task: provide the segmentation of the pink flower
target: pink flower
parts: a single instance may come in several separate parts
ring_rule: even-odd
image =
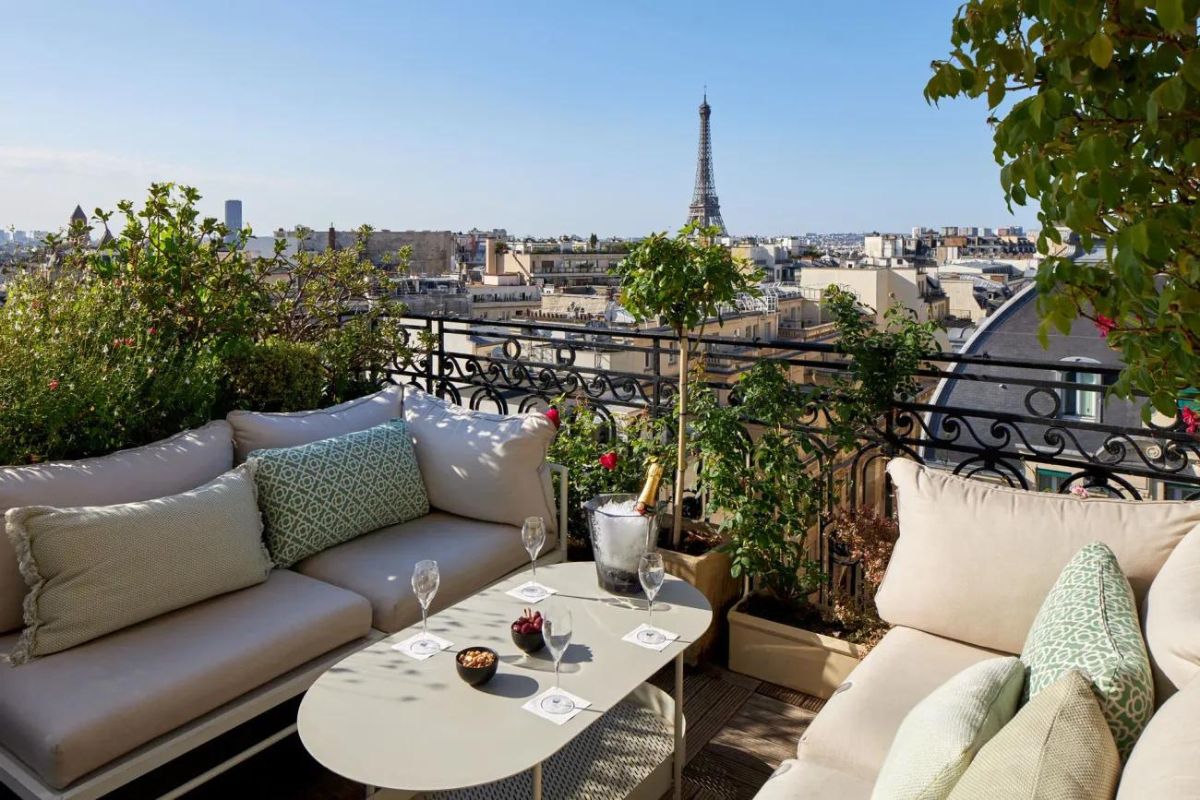
[[[55,379],[51,379],[48,384],[48,388],[52,391],[57,390],[60,384],[59,380]]]
[[[1200,414],[1189,407],[1183,407],[1181,410],[1181,419],[1187,433],[1191,434],[1195,434],[1200,426]]]
[[[1105,339],[1117,326],[1117,322],[1112,318],[1101,314],[1096,316],[1095,325],[1101,336]]]
[[[157,331],[156,327],[151,326],[147,330],[148,335],[152,336],[156,335]]]
[[[1070,493],[1078,497],[1085,499],[1089,497],[1089,490],[1083,485],[1076,484],[1070,487]]]
[[[559,428],[561,424],[560,416],[558,410],[552,406],[543,414],[554,424],[555,428]]]
[[[605,470],[612,471],[616,469],[618,462],[618,457],[615,451],[610,451],[600,456],[599,461],[600,464]]]

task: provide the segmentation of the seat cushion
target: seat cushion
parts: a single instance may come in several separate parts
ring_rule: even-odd
[[[935,689],[966,668],[997,655],[993,652],[912,629],[900,627],[891,630],[852,672],[844,685],[830,699],[809,726],[798,747],[799,757],[851,775],[873,784],[903,720],[908,712]]]
[[[303,574],[350,590],[369,599],[375,628],[391,634],[420,619],[420,609],[411,588],[412,568],[418,560],[435,559],[439,564],[440,584],[431,611],[452,605],[530,561],[521,543],[520,530],[512,526],[478,521],[435,511],[422,518],[385,528],[321,552],[298,563],[294,568]]]
[[[8,534],[16,546],[31,591],[25,600],[26,626],[8,661],[15,664],[60,651],[154,617],[225,593],[265,582],[272,567],[262,539],[262,527],[251,466],[245,464],[196,489],[166,497],[126,504],[64,508],[32,506],[7,511]]]
[[[1024,668],[1016,657],[998,657],[973,664],[951,678],[918,703],[903,720],[877,778],[872,797],[878,800],[940,800],[946,798],[965,772],[977,752],[1009,722],[1016,712],[1024,680]]]
[[[755,796],[755,800],[868,800],[872,791],[872,781],[868,780],[816,763],[794,759],[790,759],[783,762]]]
[[[1188,534],[1172,553],[1156,577],[1147,594],[1142,615],[1145,640],[1155,672],[1156,703],[1162,704],[1179,688],[1191,682],[1200,672],[1200,528]]]
[[[1029,670],[1025,694],[1030,699],[1057,681],[1067,670],[1078,669],[1092,682],[1122,758],[1126,758],[1154,710],[1153,681],[1132,594],[1111,550],[1099,542],[1087,545],[1067,564],[1039,611],[1020,658]]]
[[[557,523],[547,461],[547,451],[556,433],[556,426],[543,414],[500,415],[469,410],[442,400],[412,387],[405,387],[404,415],[414,439],[417,456],[431,504],[434,508],[463,517],[518,526],[529,516],[543,517],[548,534],[557,534]],[[548,539],[547,548],[554,546]]]
[[[247,463],[254,465],[267,546],[277,566],[289,567],[299,560],[373,530],[417,518],[429,513],[429,503],[405,422],[393,420],[368,429],[293,447],[253,451]]]
[[[1192,680],[1162,705],[1142,734],[1122,772],[1117,796],[1118,800],[1182,800],[1200,797],[1200,716],[1200,682]]]
[[[1025,705],[1012,720],[980,750],[949,796],[949,800],[989,800],[1000,797],[1010,800],[1037,800],[1042,797],[1057,800],[1091,800],[1113,798],[1120,770],[1120,761],[1116,746],[1088,679],[1076,670],[1071,670]]]
[[[171,613],[19,667],[0,666],[0,744],[30,767],[50,786],[61,789],[91,771],[337,647],[365,636],[370,628],[370,609],[364,598],[288,571],[274,571],[266,582]],[[0,645],[11,645],[15,636],[0,638]]]
[[[1097,539],[1112,548],[1139,604],[1172,550],[1200,521],[1200,502],[1129,501],[1050,494],[995,486],[979,480],[959,478],[903,459],[892,459],[887,470],[896,487],[900,535],[875,602],[882,617],[889,622],[1008,653],[1019,653],[1039,607],[1064,566],[1086,544]]]
[[[230,469],[233,463],[232,428],[225,421],[216,421],[197,429],[184,432],[160,441],[100,457],[0,469],[0,517],[10,508],[37,505],[56,506],[107,505],[147,500],[183,492],[209,482]],[[0,632],[16,629],[23,625],[22,603],[28,586],[19,570],[16,557],[7,536],[0,536]]]
[[[259,449],[292,447],[370,428],[399,417],[401,409],[402,387],[390,384],[379,392],[326,408],[296,412],[256,412],[236,410],[227,414],[226,419],[231,424],[236,445],[236,458],[238,463],[244,461],[252,451]]]

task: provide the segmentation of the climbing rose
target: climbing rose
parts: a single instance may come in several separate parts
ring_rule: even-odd
[[[1200,414],[1188,407],[1181,408],[1181,418],[1187,433],[1191,434],[1195,434],[1200,426]]]
[[[560,427],[561,424],[559,412],[556,408],[552,407],[543,413],[553,423],[556,428]]]
[[[1070,493],[1078,497],[1087,499],[1090,495],[1088,490],[1085,486],[1076,484],[1070,487]]]
[[[49,381],[48,387],[52,391],[57,390],[60,384],[58,379],[53,379]]]
[[[1097,315],[1095,321],[1095,325],[1102,337],[1106,338],[1116,327],[1116,321],[1112,318],[1102,315]]]
[[[618,457],[615,451],[609,451],[600,456],[599,461],[600,464],[605,470],[612,471],[616,469],[618,461]]]

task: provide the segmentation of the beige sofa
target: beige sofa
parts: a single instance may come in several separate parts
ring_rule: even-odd
[[[505,460],[507,427],[551,424],[542,418],[507,423],[504,418],[478,415],[468,424],[493,426],[468,438],[478,468],[447,477],[442,469],[447,458],[473,463],[446,420],[462,419],[461,412],[424,396],[405,409],[430,495],[442,498],[461,492],[456,480],[480,487],[472,495],[488,495],[503,476],[486,472],[493,466],[511,473],[502,478],[509,495],[504,521],[473,519],[436,506],[428,516],[373,532],[310,557],[288,570],[275,569],[264,583],[214,598],[17,667],[0,664],[0,779],[22,798],[98,797],[302,693],[326,668],[372,639],[405,627],[420,618],[407,575],[416,560],[431,558],[439,561],[442,583],[433,609],[446,606],[529,564],[514,519],[519,513],[547,516],[548,538],[544,562],[562,559],[556,536],[563,515],[548,494],[550,465],[545,462],[546,431],[538,427],[533,445]],[[158,497],[194,488],[231,469],[238,455],[263,446],[287,446],[369,427],[403,413],[398,386],[366,399],[324,411],[292,415],[240,415],[147,446],[91,459],[0,470],[0,511],[24,505],[106,505]],[[0,537],[0,651],[7,652],[21,627],[25,585],[6,537]],[[294,717],[282,729],[212,770],[208,777],[294,730]],[[525,495],[511,492],[524,481]]]
[[[1200,631],[1200,503],[1109,500],[1029,492],[953,477],[906,460],[894,460],[887,468],[896,489],[901,537],[876,600],[881,615],[895,626],[859,665],[812,722],[799,744],[796,758],[784,762],[757,796],[761,800],[868,799],[901,720],[921,700],[962,669],[996,654],[1018,654],[1039,607],[1063,566],[1086,542],[1102,540],[1113,549],[1134,590],[1155,675],[1158,709],[1123,769],[1118,798],[1200,798]]]

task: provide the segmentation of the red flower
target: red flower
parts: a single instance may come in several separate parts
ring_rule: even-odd
[[[1095,325],[1103,338],[1106,338],[1117,326],[1116,320],[1101,314],[1095,318]]]
[[[157,331],[156,327],[151,326],[147,330],[148,335],[152,336],[156,335]]]
[[[559,413],[556,408],[552,407],[543,413],[553,423],[556,428],[560,428],[561,422]]]
[[[1186,432],[1190,434],[1195,434],[1200,427],[1200,414],[1189,407],[1183,407],[1181,410],[1181,419],[1184,425]]]
[[[600,464],[605,470],[612,471],[616,469],[618,462],[618,457],[616,451],[610,451],[600,456],[599,461]]]
[[[53,391],[58,389],[60,384],[59,380],[55,379],[51,379],[48,384],[49,390]]]

